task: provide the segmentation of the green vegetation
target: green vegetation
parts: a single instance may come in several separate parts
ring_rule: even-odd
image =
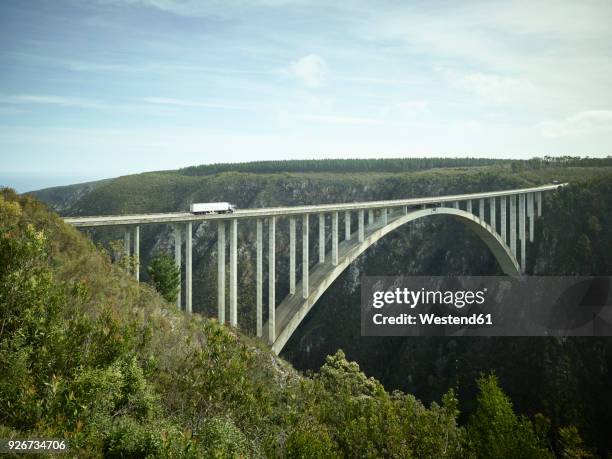
[[[398,392],[389,393],[377,380],[368,377],[340,351],[328,358],[319,373],[305,378],[252,340],[199,315],[187,316],[178,312],[147,285],[137,283],[83,237],[31,198],[20,198],[5,189],[0,197],[0,437],[30,436],[65,437],[80,456],[140,457],[550,457],[545,419],[538,423],[517,416],[494,378],[481,378],[477,410],[464,428],[459,423],[458,401],[452,389],[428,408],[411,395]],[[578,458],[585,451],[576,428],[563,429],[559,447]]]
[[[175,303],[177,299],[180,287],[180,279],[181,275],[180,270],[176,265],[171,257],[164,253],[155,255],[147,269],[151,281],[155,288],[165,300],[171,303]]]
[[[550,420],[549,441],[558,456],[566,444],[578,451],[586,449],[572,441],[574,430],[604,458],[612,449],[612,398],[610,388],[612,368],[612,340],[600,338],[463,338],[443,337],[401,338],[364,338],[360,336],[358,279],[363,275],[492,275],[499,274],[499,267],[485,246],[465,227],[442,217],[426,221],[421,229],[408,225],[384,238],[353,263],[316,304],[282,353],[297,369],[317,370],[340,348],[368,374],[380,381],[389,393],[396,389],[413,394],[428,406],[453,388],[459,401],[460,423],[465,427],[477,409],[480,375],[494,372],[517,413],[535,419],[540,412]],[[82,187],[69,187],[40,195],[67,215],[86,215],[186,210],[191,201],[231,201],[241,208],[402,198],[531,186],[558,180],[572,184],[559,193],[546,195],[543,217],[536,223],[536,240],[528,245],[528,272],[547,275],[562,274],[611,275],[612,169],[609,158],[541,158],[524,161],[493,162],[489,165],[467,160],[461,165],[430,164],[433,168],[413,171],[401,169],[403,160],[337,162],[333,169],[332,162],[278,163],[227,165],[213,173],[202,165],[194,175],[179,171],[133,175],[106,181],[85,194]],[[208,317],[216,317],[216,227],[207,222],[194,227],[194,309]],[[255,322],[255,274],[254,227],[245,222],[238,229],[239,246],[246,249],[239,254],[239,327],[245,334],[253,334]],[[141,264],[146,266],[160,247],[172,247],[172,229],[164,224],[141,227]],[[277,231],[277,273],[287,272],[288,244],[286,221],[280,220]],[[87,231],[93,239],[106,246],[123,235],[112,228]],[[278,276],[277,297],[282,298],[288,290],[288,276]],[[232,425],[219,422],[212,431],[234,431]],[[312,231],[312,253],[317,253],[318,239]],[[198,256],[202,250],[211,256]]]

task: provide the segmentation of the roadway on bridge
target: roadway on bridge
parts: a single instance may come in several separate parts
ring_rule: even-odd
[[[554,184],[521,189],[484,192],[478,193],[415,198],[396,200],[347,203],[284,207],[249,209],[240,209],[233,213],[227,214],[196,215],[188,212],[182,212],[126,215],[116,216],[66,217],[65,222],[77,227],[86,227],[167,223],[175,223],[206,220],[220,220],[269,217],[274,216],[302,215],[312,213],[377,209],[404,206],[416,206],[449,202],[481,199],[557,189],[566,184]]]

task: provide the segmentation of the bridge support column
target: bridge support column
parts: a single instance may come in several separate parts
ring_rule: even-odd
[[[230,300],[230,325],[233,327],[237,327],[237,228],[238,220],[233,218],[230,222]]]
[[[346,211],[345,214],[345,240],[350,240],[351,238],[351,216],[350,211]]]
[[[137,281],[139,281],[140,275],[140,261],[139,254],[140,232],[140,226],[137,225],[135,228],[134,239],[134,247],[135,269],[135,277]]]
[[[383,226],[388,224],[388,212],[387,208],[383,208],[382,210],[381,208],[381,218]]]
[[[409,213],[408,208],[408,206],[403,206],[404,215],[407,215]]]
[[[225,220],[219,220],[218,223],[218,296],[218,320],[220,324],[225,324],[225,274],[225,252],[226,248],[225,239]]]
[[[304,299],[307,299],[309,295],[309,215],[307,214],[303,216],[302,223],[302,274],[303,296]]]
[[[338,263],[338,212],[333,212],[332,217],[332,263],[335,267]]]
[[[290,217],[290,256],[289,265],[290,275],[290,284],[289,291],[291,295],[295,294],[296,290],[296,221],[294,217]]]
[[[517,226],[516,215],[516,195],[509,195],[510,203],[510,247],[513,255],[516,257],[517,253],[516,240],[516,230]]]
[[[186,312],[191,313],[192,311],[192,222],[188,222],[186,225],[185,238],[185,308]]]
[[[534,194],[530,192],[527,196],[527,215],[529,219],[529,241],[533,243],[534,237]]]
[[[126,257],[130,257],[131,255],[131,235],[130,228],[128,225],[126,228],[125,226],[124,241],[124,252]],[[126,267],[126,272],[128,273],[130,272],[129,263]]]
[[[276,340],[275,325],[275,310],[276,306],[275,291],[275,229],[276,217],[272,215],[269,220],[269,257],[268,261],[269,273],[269,316],[268,321],[269,325],[268,336],[271,345]]]
[[[362,209],[358,211],[358,242],[363,242],[364,240],[364,210]],[[404,209],[407,209],[407,206],[404,206]]]
[[[181,275],[179,275],[179,281],[177,298],[176,303],[178,310],[181,310],[181,302],[182,278],[181,253],[182,246],[181,235],[181,229],[179,225],[174,225],[174,234],[175,240],[174,244],[175,254],[175,263]]]
[[[263,223],[262,219],[257,219],[256,224],[256,280],[257,284],[256,287],[256,329],[257,337],[262,337],[263,319],[263,243]]]
[[[485,221],[485,217],[484,213],[485,213],[484,199],[479,199],[479,219],[484,222]]]
[[[537,203],[537,216],[540,217],[541,217],[542,213],[542,193],[543,192],[539,191],[536,193]]]
[[[526,270],[526,236],[525,232],[526,226],[525,212],[526,208],[525,203],[525,194],[519,194],[519,236],[521,243],[521,270],[524,274]]]
[[[496,198],[492,197],[489,202],[490,206],[490,224],[494,232],[496,232],[497,223],[496,222]]]
[[[466,211],[469,213],[473,213],[472,210],[472,200],[470,199],[467,200]]]
[[[507,209],[507,200],[505,196],[500,197],[500,219],[501,233],[501,237],[504,243],[507,244],[507,221],[506,217]]]
[[[319,228],[319,263],[325,263],[325,214],[320,212],[319,217],[319,224],[318,222]]]
[[[452,203],[452,207],[456,209],[459,209],[459,201],[455,201]]]
[[[372,226],[374,223],[374,213],[373,209],[369,209],[368,212],[368,226]]]

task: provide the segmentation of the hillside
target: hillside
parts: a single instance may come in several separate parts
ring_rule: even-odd
[[[361,338],[359,324],[359,277],[363,275],[426,274],[435,275],[471,274],[492,275],[500,272],[485,246],[462,226],[445,219],[427,222],[424,227],[408,226],[381,240],[349,268],[323,296],[286,347],[283,356],[300,369],[318,370],[328,356],[341,347],[349,358],[356,360],[364,371],[380,380],[388,392],[397,389],[414,394],[427,403],[440,400],[451,387],[459,394],[460,421],[466,422],[476,409],[479,375],[494,371],[519,412],[533,416],[543,412],[551,421],[554,432],[570,424],[578,426],[582,435],[604,455],[612,449],[608,432],[611,425],[612,400],[609,389],[612,365],[612,348],[610,339],[537,339]],[[351,172],[314,172],[312,163],[293,171],[261,172],[217,172],[196,169],[134,175],[114,179],[78,199],[65,213],[79,215],[185,210],[191,201],[232,201],[242,208],[251,207],[397,198],[510,188],[540,184],[556,179],[573,183],[568,191],[546,201],[543,220],[536,225],[536,241],[528,247],[528,272],[547,274],[610,274],[611,264],[612,169],[606,160],[550,163],[533,161],[394,172],[375,170],[364,172],[365,166],[352,166]],[[216,314],[216,227],[207,223],[194,227],[194,310],[213,318]],[[239,259],[239,326],[249,335],[254,329],[254,249],[254,228],[242,224],[239,233],[241,251]],[[174,243],[170,226],[155,225],[141,228],[141,252],[143,267],[157,252],[170,252]],[[283,220],[277,230],[278,252],[277,273],[286,272],[288,239]],[[116,230],[88,230],[101,245],[122,237]],[[278,277],[277,297],[288,291],[288,279]],[[315,254],[318,242],[314,234],[311,243]],[[555,445],[562,441],[556,433],[552,440]],[[292,169],[283,163],[281,169]]]
[[[341,353],[328,357],[320,372],[309,377],[301,376],[287,364],[248,338],[199,315],[188,316],[175,310],[149,287],[135,282],[89,241],[31,198],[20,198],[7,189],[0,196],[0,432],[2,438],[42,436],[65,438],[80,456],[135,457],[403,457],[480,457],[494,450],[500,456],[550,457],[546,441],[547,429],[513,413],[510,401],[500,390],[495,377],[480,377],[476,412],[464,427],[458,426],[457,400],[452,390],[428,409],[412,396],[398,392],[388,393],[377,380],[367,377]],[[582,450],[581,442],[573,426],[559,430],[562,440],[556,447],[569,453]]]

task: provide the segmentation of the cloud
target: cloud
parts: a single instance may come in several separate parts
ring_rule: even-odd
[[[576,136],[584,134],[589,134],[601,132],[608,132],[612,131],[612,110],[592,110],[590,111],[583,111],[559,121],[547,121],[539,124],[540,131],[544,137],[559,137]]]
[[[216,102],[208,102],[189,100],[171,98],[155,97],[149,97],[140,99],[142,101],[149,104],[185,107],[206,108],[236,110],[248,110],[253,108],[242,104],[231,104]]]
[[[93,108],[97,109],[104,108],[108,108],[105,104],[89,99],[50,95],[42,95],[20,94],[0,97],[0,103],[17,104],[34,104],[57,105],[66,107],[89,108]]]
[[[334,124],[346,124],[369,125],[379,125],[384,124],[382,120],[374,118],[352,117],[345,116],[323,115],[317,115],[301,114],[296,116],[296,118],[301,120],[321,123]]]
[[[289,65],[285,72],[299,80],[304,85],[311,88],[319,87],[327,77],[327,65],[324,59],[315,54],[310,54],[299,59]]]

